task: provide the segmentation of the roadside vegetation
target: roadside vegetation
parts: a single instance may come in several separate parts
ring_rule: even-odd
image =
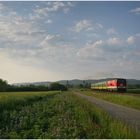
[[[136,88],[134,89],[129,89],[128,88],[127,93],[131,93],[140,94],[140,88]]]
[[[81,90],[80,92],[89,96],[93,96],[98,98],[106,100],[110,102],[126,106],[132,108],[139,110],[140,110],[140,97],[138,97],[130,95],[125,95],[125,93],[119,94],[115,92],[113,93],[100,91],[88,90]]]
[[[133,129],[125,125],[118,120],[115,120],[107,115],[104,111],[92,105],[88,102],[71,93],[70,91],[65,92],[55,91],[49,92],[32,92],[0,93],[0,137],[1,139],[5,138],[9,138],[13,139],[18,138],[18,139],[23,138],[25,139],[30,138],[30,139],[35,138],[42,138],[40,139],[49,138],[47,139],[54,138],[82,138],[80,139],[90,138],[140,138]]]

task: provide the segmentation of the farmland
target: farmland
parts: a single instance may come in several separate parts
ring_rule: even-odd
[[[103,110],[92,105],[85,100],[80,98],[72,93],[71,91],[66,91],[61,93],[60,91],[51,91],[49,92],[28,92],[6,93],[1,93],[0,96],[0,138],[139,138],[138,134],[129,126],[124,125],[123,123],[118,120],[115,120],[106,113]]]

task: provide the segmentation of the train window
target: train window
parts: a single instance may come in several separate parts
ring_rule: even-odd
[[[122,86],[126,86],[126,80],[124,79],[118,79],[117,84],[118,85]]]

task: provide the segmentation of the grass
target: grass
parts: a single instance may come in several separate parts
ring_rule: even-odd
[[[47,95],[54,94],[58,93],[58,91],[50,91],[48,92],[9,92],[11,93],[7,92],[0,92],[0,114],[3,110],[7,110],[14,109],[17,105],[17,107],[31,103],[35,101],[41,100],[39,99],[42,98]]]
[[[130,93],[140,94],[140,88],[136,89],[128,89],[127,92]]]
[[[106,100],[110,102],[126,106],[132,108],[139,110],[140,110],[140,98],[135,96],[127,95],[125,95],[125,93],[120,94],[116,93],[102,92],[97,91],[93,91],[89,90],[91,91],[81,91],[81,93],[83,93],[87,95],[96,97],[102,99]]]
[[[83,99],[80,98],[70,92],[61,92],[63,93],[57,92],[39,92],[17,93],[6,93],[0,94],[0,138],[9,138],[13,139],[18,138],[18,139],[25,138],[23,139],[31,138],[29,139],[35,138],[46,139],[46,138],[50,139],[55,138],[59,139],[60,138],[82,138],[80,139],[91,138],[140,138],[134,131],[133,129],[123,124],[118,120],[114,120],[110,117],[102,110],[92,105]],[[12,104],[12,106],[9,105]]]

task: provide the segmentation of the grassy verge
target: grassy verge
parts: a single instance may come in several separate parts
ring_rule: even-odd
[[[130,93],[140,94],[140,89],[128,89],[127,92]]]
[[[23,93],[22,97],[18,97],[18,95],[13,94],[14,98],[11,98],[7,94],[8,101],[1,103],[5,106],[8,108],[2,110],[0,117],[0,138],[26,138],[24,139],[31,138],[58,138],[56,139],[63,138],[103,138],[139,138],[139,136],[130,128],[121,123],[120,121],[114,120],[108,116],[105,112],[98,108],[97,108],[86,101],[74,95],[70,92],[64,92],[60,94],[59,92],[52,92],[48,93]],[[10,107],[10,102],[12,102],[12,99],[15,103],[13,108]],[[22,104],[18,105],[19,101],[23,102]],[[9,106],[3,104],[7,104],[8,102]],[[15,101],[16,97],[18,99]],[[33,101],[30,99],[34,99]]]
[[[114,93],[104,92],[90,91],[92,90],[88,91],[80,91],[80,92],[90,96],[92,96],[102,99],[118,104],[126,106],[132,108],[139,110],[140,110],[140,98],[138,97],[133,96],[129,95],[125,95],[125,93],[121,94]]]

